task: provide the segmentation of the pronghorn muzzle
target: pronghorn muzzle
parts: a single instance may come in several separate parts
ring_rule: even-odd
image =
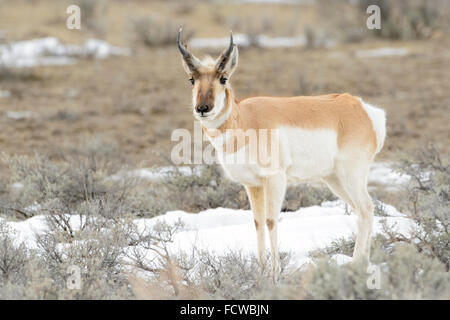
[[[211,110],[212,108],[209,104],[203,103],[198,105],[197,105],[195,109],[197,113],[200,113],[202,117],[203,116]]]

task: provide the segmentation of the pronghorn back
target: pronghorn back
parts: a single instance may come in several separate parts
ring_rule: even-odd
[[[378,132],[384,127],[384,111],[371,106],[368,112],[359,98],[346,93],[343,94],[332,94],[316,96],[278,97],[258,97],[248,98],[239,102],[236,112],[240,117],[232,117],[219,128],[223,130],[236,128],[247,129],[270,129],[286,127],[293,128],[300,128],[306,130],[316,130],[321,129],[335,131],[337,136],[337,144],[340,150],[348,148],[355,148],[366,151],[372,156],[379,151],[378,146],[384,142],[384,134]],[[378,116],[380,112],[382,117],[374,118],[372,113]]]

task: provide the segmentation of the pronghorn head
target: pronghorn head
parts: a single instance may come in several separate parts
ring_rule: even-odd
[[[238,63],[238,48],[233,42],[233,36],[230,32],[230,43],[228,48],[215,60],[210,57],[200,60],[188,51],[187,47],[181,44],[180,40],[181,30],[180,28],[177,39],[178,48],[182,56],[182,63],[185,70],[190,78],[189,79],[193,86],[193,109],[194,117],[200,120],[214,120],[223,110],[227,105],[229,94],[229,90],[230,86],[229,81]]]

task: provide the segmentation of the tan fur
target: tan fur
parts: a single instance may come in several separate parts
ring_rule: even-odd
[[[245,186],[251,207],[254,214],[254,218],[255,226],[257,234],[258,252],[259,258],[262,264],[265,264],[265,234],[264,221],[265,217],[264,198],[264,191],[262,187],[257,187]],[[263,226],[260,229],[259,226]]]
[[[278,247],[278,218],[285,195],[286,185],[286,176],[284,172],[281,172],[277,175],[267,176],[264,180],[263,191],[264,189],[264,208],[266,224],[269,231],[272,268],[272,276],[276,277],[280,269],[280,265]]]

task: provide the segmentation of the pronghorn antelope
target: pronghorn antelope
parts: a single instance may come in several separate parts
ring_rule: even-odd
[[[352,207],[358,218],[358,232],[352,259],[368,262],[372,227],[374,206],[367,190],[367,178],[370,166],[375,156],[382,148],[386,134],[385,119],[385,112],[365,102],[360,98],[346,93],[315,96],[277,97],[252,97],[240,101],[236,100],[230,83],[230,79],[238,64],[238,50],[231,33],[229,46],[216,61],[209,57],[199,61],[180,41],[181,28],[176,41],[182,56],[182,63],[193,86],[193,113],[195,118],[201,122],[204,131],[217,151],[218,157],[225,171],[230,178],[243,184],[246,190],[253,213],[257,236],[258,256],[262,265],[266,264],[265,243],[265,224],[269,232],[271,253],[271,271],[274,276],[279,271],[279,258],[277,242],[277,223],[287,184],[292,181],[310,181],[317,180],[325,182],[334,193]],[[276,130],[278,146],[278,165],[269,169],[259,162],[251,163],[226,163],[227,156],[234,153],[251,154],[248,139],[230,142],[225,132],[236,130]],[[232,145],[231,149],[222,148],[223,144]],[[257,140],[261,139],[262,135],[257,135]]]

